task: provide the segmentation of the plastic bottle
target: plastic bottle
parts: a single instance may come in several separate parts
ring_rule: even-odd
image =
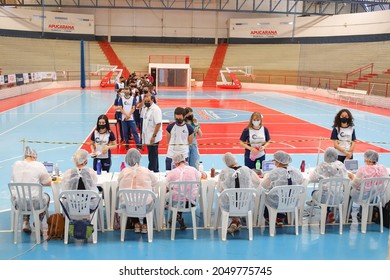
[[[59,167],[57,162],[55,168],[55,176],[59,177],[59,172],[60,174],[59,170]]]
[[[300,167],[301,172],[305,172],[305,160],[302,160]]]
[[[124,162],[122,162],[120,167],[120,171],[121,171],[126,167]]]
[[[100,175],[101,173],[101,162],[102,161],[98,160],[96,166],[97,170],[97,174]]]
[[[202,161],[199,162],[198,170],[201,172],[205,171],[204,170],[204,167]]]
[[[260,170],[261,168],[260,169],[261,163],[260,165],[260,160],[257,160],[255,166],[256,170]]]
[[[215,177],[215,169],[213,166],[210,171],[210,177],[213,178]]]

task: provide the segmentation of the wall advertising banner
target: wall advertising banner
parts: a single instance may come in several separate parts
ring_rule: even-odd
[[[77,14],[69,13],[60,13],[45,11],[43,15],[41,10],[12,9],[0,7],[0,29],[14,30],[27,31],[42,32],[42,25],[44,28],[43,32],[81,34],[94,34],[95,30],[95,24],[94,15]]]
[[[5,84],[4,79],[4,75],[0,75],[0,85],[4,85]]]
[[[16,85],[19,86],[24,84],[24,81],[23,74],[19,73],[21,74],[15,74],[16,80]]]
[[[29,83],[30,81],[29,82],[29,77],[30,73],[23,73],[23,79],[25,84]]]
[[[8,77],[8,83],[16,83],[16,75],[14,74],[9,74]]]

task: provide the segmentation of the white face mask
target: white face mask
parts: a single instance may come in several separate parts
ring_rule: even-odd
[[[256,126],[260,126],[261,122],[260,119],[259,121],[252,121],[252,125],[258,127]]]

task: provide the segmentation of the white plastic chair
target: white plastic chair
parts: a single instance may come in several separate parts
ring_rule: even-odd
[[[380,232],[383,233],[383,211],[382,206],[384,201],[383,201],[386,197],[386,192],[389,187],[390,183],[390,177],[379,177],[377,178],[371,178],[363,179],[360,184],[359,196],[356,198],[351,198],[348,209],[348,217],[349,217],[353,203],[359,204],[362,208],[361,225],[361,232],[366,233],[367,226],[367,222],[369,217],[369,208],[375,206],[379,207],[380,225]]]
[[[48,205],[44,198],[43,187],[42,185],[35,183],[9,183],[8,186],[10,191],[11,197],[11,221],[13,222],[12,229],[14,233],[14,243],[17,244],[17,234],[19,226],[19,222],[24,215],[28,215],[33,216],[35,225],[35,231],[36,243],[40,245],[41,239],[40,233],[41,231],[41,222],[39,218],[40,214],[45,212],[46,220],[48,216]],[[38,190],[38,196],[32,196],[33,189],[34,191]]]
[[[177,212],[191,212],[193,229],[193,239],[196,240],[197,238],[196,214],[196,210],[198,206],[199,193],[201,185],[201,181],[177,181],[168,183],[169,196],[168,209],[167,221],[171,220],[170,219],[170,212],[172,212],[171,236],[171,240],[175,240],[175,234],[177,218]],[[173,194],[177,195],[178,201],[173,200]]]
[[[147,222],[148,236],[148,242],[153,242],[153,217],[155,217],[155,224],[157,227],[157,221],[158,215],[154,215],[154,210],[158,209],[158,201],[156,195],[150,190],[123,189],[118,191],[117,196],[117,200],[119,204],[117,211],[120,217],[120,222],[121,234],[120,239],[123,243],[124,240],[126,227],[127,217],[133,217],[142,218],[146,217]]]
[[[269,213],[270,236],[275,236],[275,225],[276,221],[277,213],[290,213],[294,212],[295,220],[294,218],[296,235],[298,235],[298,225],[299,223],[298,210],[302,192],[304,191],[304,186],[300,185],[286,185],[280,186],[273,187],[270,191],[262,193],[265,195],[265,206],[267,206]],[[274,200],[271,198],[277,199],[277,208],[270,204],[270,200]]]
[[[249,240],[253,240],[253,210],[256,204],[257,197],[259,196],[258,192],[252,188],[236,188],[232,189],[227,189],[221,192],[218,196],[218,207],[216,215],[215,229],[217,229],[218,223],[219,218],[221,218],[221,240],[226,241],[227,232],[229,217],[246,217],[246,221],[248,229],[249,235]]]
[[[69,227],[70,219],[75,220],[79,220],[86,219],[90,220],[93,225],[94,229],[92,236],[93,244],[97,243],[97,230],[98,232],[97,221],[98,213],[91,213],[91,210],[95,209],[97,202],[99,205],[95,212],[98,211],[98,212],[102,211],[102,205],[100,197],[98,193],[94,191],[90,190],[67,190],[61,192],[60,196],[60,200],[63,206],[66,207],[69,218],[65,214],[64,244],[68,244],[69,234]],[[102,217],[102,215],[99,216]]]
[[[344,193],[350,186],[350,180],[347,178],[329,178],[325,179],[321,179],[319,183],[317,195],[312,197],[312,204],[310,212],[310,217],[312,217],[313,209],[315,205],[320,206],[321,210],[320,223],[320,234],[325,234],[325,227],[327,216],[327,208],[330,207],[334,208],[338,208],[339,212],[339,234],[342,234],[343,230],[343,216],[344,203],[348,203],[348,200],[345,201],[344,197]]]

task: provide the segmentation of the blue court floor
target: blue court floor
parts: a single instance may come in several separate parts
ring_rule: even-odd
[[[148,243],[145,235],[137,234],[129,230],[126,235],[126,241],[122,243],[119,238],[119,231],[98,232],[98,244],[74,242],[64,246],[63,241],[46,241],[39,245],[34,245],[34,237],[20,232],[21,240],[17,245],[13,244],[13,234],[10,230],[9,191],[7,185],[10,179],[12,163],[22,158],[23,146],[22,139],[42,141],[82,143],[94,128],[97,116],[106,112],[113,102],[114,92],[95,90],[64,90],[59,93],[0,113],[0,150],[0,260],[176,260],[180,259],[185,260],[385,260],[388,256],[389,229],[380,234],[378,224],[370,224],[366,234],[360,233],[360,225],[356,223],[345,225],[343,235],[338,235],[338,224],[327,226],[326,235],[319,235],[319,224],[305,224],[300,228],[298,237],[294,233],[294,228],[289,226],[277,228],[277,235],[270,238],[268,228],[255,228],[253,241],[248,241],[248,232],[245,228],[234,236],[229,236],[226,242],[220,241],[220,231],[198,228],[198,240],[192,240],[191,222],[187,231],[176,231],[176,241],[170,241],[170,232],[166,230],[154,233],[153,243]],[[276,92],[244,92],[239,93],[219,92],[168,92],[160,91],[159,102],[163,102],[166,97],[178,99],[178,106],[182,106],[191,100],[198,98],[218,99],[222,101],[230,99],[244,99],[329,129],[334,116],[342,107],[302,98],[294,97]],[[358,129],[358,138],[363,141],[380,142],[378,146],[389,150],[390,128],[390,118],[372,113],[351,109]],[[32,143],[28,144],[38,151],[38,160],[58,163],[62,171],[72,167],[71,155],[79,148],[80,144],[57,144]],[[210,170],[212,161],[216,169],[223,169],[222,155],[218,154],[202,155],[205,170]],[[292,154],[294,164],[298,166],[304,158],[308,166],[316,166],[317,154]],[[124,155],[114,155],[112,171],[119,172],[120,164],[124,159]],[[384,153],[380,155],[380,163],[390,166],[390,154]],[[251,113],[241,115],[244,127]],[[174,119],[169,116],[172,109],[163,111],[165,118]],[[164,166],[165,156],[160,155],[160,166]],[[362,164],[362,154],[356,154],[355,158]],[[198,225],[203,225],[201,216],[198,212]],[[243,155],[237,155],[238,160],[243,164]],[[141,164],[146,166],[147,158],[143,157]]]

